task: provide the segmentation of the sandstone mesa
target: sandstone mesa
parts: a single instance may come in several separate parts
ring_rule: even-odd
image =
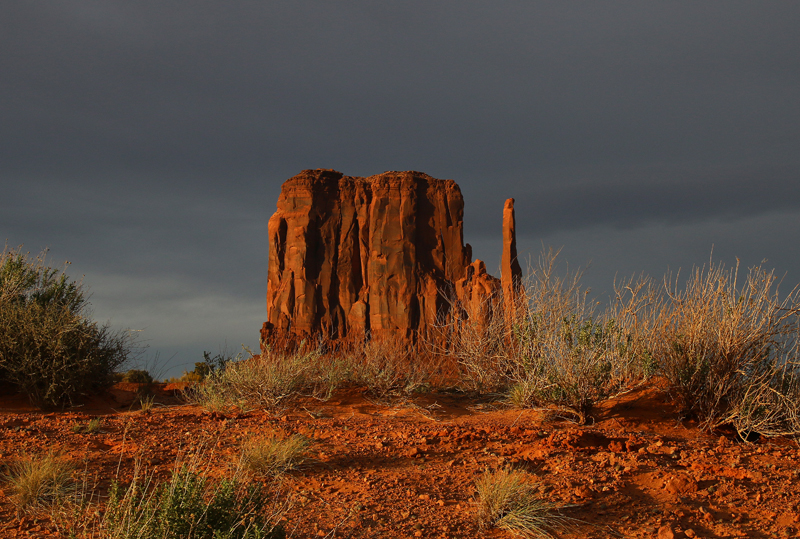
[[[503,253],[500,280],[488,274],[482,260],[472,261],[471,246],[463,243],[463,196],[454,180],[439,180],[420,172],[388,172],[368,177],[351,177],[329,169],[305,170],[283,183],[276,210],[269,221],[269,253],[267,303],[268,319],[262,327],[262,344],[281,338],[302,339],[311,337],[358,342],[370,338],[399,338],[411,340],[428,336],[435,325],[452,316],[492,316],[488,306],[504,297],[510,305],[520,285],[521,271],[516,255],[514,199],[507,200],[503,212]]]

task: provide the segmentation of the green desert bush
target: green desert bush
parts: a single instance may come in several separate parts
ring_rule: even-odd
[[[234,362],[240,360],[240,356],[236,356],[222,352],[212,356],[205,350],[203,356],[204,360],[201,362],[196,362],[193,371],[183,371],[182,376],[178,377],[171,377],[168,381],[171,383],[194,383],[201,382],[211,375],[223,371],[228,363]]]
[[[43,407],[67,405],[81,395],[105,387],[113,381],[114,372],[128,360],[133,344],[129,333],[114,332],[107,326],[97,324],[89,319],[87,294],[81,283],[69,280],[66,274],[46,266],[44,253],[34,258],[18,250],[6,250],[0,256],[0,383],[6,383],[24,392],[32,402]]]
[[[120,381],[127,383],[148,384],[154,383],[154,379],[149,371],[141,369],[131,369],[121,374]]]
[[[800,411],[800,365],[798,361],[798,335],[800,331],[800,291],[796,288],[784,297],[779,296],[777,276],[759,266],[750,269],[742,283],[738,282],[738,266],[727,270],[722,264],[710,263],[708,267],[694,269],[682,289],[677,279],[666,279],[668,300],[662,305],[652,346],[661,372],[668,382],[669,390],[686,415],[698,418],[703,426],[710,429],[730,423],[742,432],[754,430],[763,434],[794,434],[800,432],[797,418]]]
[[[78,539],[281,539],[286,536],[280,522],[288,507],[287,497],[282,495],[279,483],[269,491],[260,484],[245,481],[240,469],[236,470],[232,477],[220,478],[210,476],[204,459],[209,455],[201,450],[187,462],[179,458],[169,479],[163,482],[136,463],[132,477],[123,483],[116,477],[107,490],[98,490],[98,484],[91,485],[85,471],[82,487],[72,490],[71,494],[50,507],[51,520],[63,536]]]
[[[237,478],[213,480],[187,465],[175,470],[168,482],[157,484],[152,477],[135,476],[133,482],[124,488],[117,483],[112,484],[101,525],[101,538],[110,539],[282,539],[286,536],[283,530],[277,523],[279,511],[270,511],[275,507],[260,484],[247,485]]]
[[[11,463],[7,471],[5,478],[9,486],[10,498],[19,511],[23,512],[39,510],[52,505],[61,503],[73,493],[76,487],[76,483],[73,475],[74,467],[70,462],[56,453],[51,452],[43,455],[24,455]]]
[[[507,531],[516,536],[528,538],[552,538],[552,532],[569,528],[573,521],[559,512],[558,506],[542,499],[539,495],[535,486],[525,472],[508,469],[495,471],[486,471],[476,483],[478,512],[477,517],[482,528],[494,526]]]
[[[233,361],[237,361],[237,357],[225,352],[221,352],[212,356],[207,351],[203,351],[203,356],[204,360],[201,362],[195,363],[195,367],[192,372],[201,380],[213,373],[221,371],[225,369],[226,365]]]

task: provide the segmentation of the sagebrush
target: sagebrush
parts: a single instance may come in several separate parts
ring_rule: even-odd
[[[127,362],[133,348],[133,341],[129,332],[114,332],[109,326],[96,323],[89,318],[87,293],[82,283],[70,280],[65,272],[50,268],[45,262],[45,253],[33,258],[20,250],[6,250],[0,256],[0,383],[4,382],[24,392],[32,402],[42,407],[61,406],[72,403],[78,397],[106,386],[113,382],[114,372]]]

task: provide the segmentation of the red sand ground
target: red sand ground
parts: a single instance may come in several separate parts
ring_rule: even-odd
[[[484,471],[511,465],[532,473],[545,499],[570,505],[563,513],[580,521],[575,529],[561,537],[800,537],[800,451],[795,440],[766,438],[750,444],[736,442],[732,433],[702,434],[692,423],[682,422],[662,392],[650,385],[599,406],[593,424],[581,426],[531,410],[523,411],[452,395],[432,394],[389,405],[375,404],[355,390],[342,391],[326,402],[307,399],[276,415],[262,412],[223,416],[179,403],[160,387],[156,402],[167,403],[148,414],[128,410],[137,386],[120,384],[114,390],[114,400],[100,400],[70,411],[46,413],[28,407],[21,398],[0,397],[0,463],[24,453],[58,449],[102,482],[119,475],[129,476],[137,457],[166,478],[179,454],[190,455],[202,448],[220,472],[235,459],[244,440],[254,435],[302,433],[316,439],[310,463],[287,477],[285,485],[295,503],[285,525],[291,537],[439,537],[446,538],[510,537],[500,530],[480,531],[475,521],[474,484]],[[0,483],[0,537],[58,537],[47,518],[17,517],[4,484]],[[73,433],[72,425],[100,416],[103,428],[96,434]]]

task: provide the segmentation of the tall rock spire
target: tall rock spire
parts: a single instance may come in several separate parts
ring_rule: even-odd
[[[522,281],[522,273],[517,254],[515,223],[514,198],[506,199],[503,214],[503,249],[501,263],[501,279],[505,311],[509,321],[513,320],[517,300],[520,292]]]

